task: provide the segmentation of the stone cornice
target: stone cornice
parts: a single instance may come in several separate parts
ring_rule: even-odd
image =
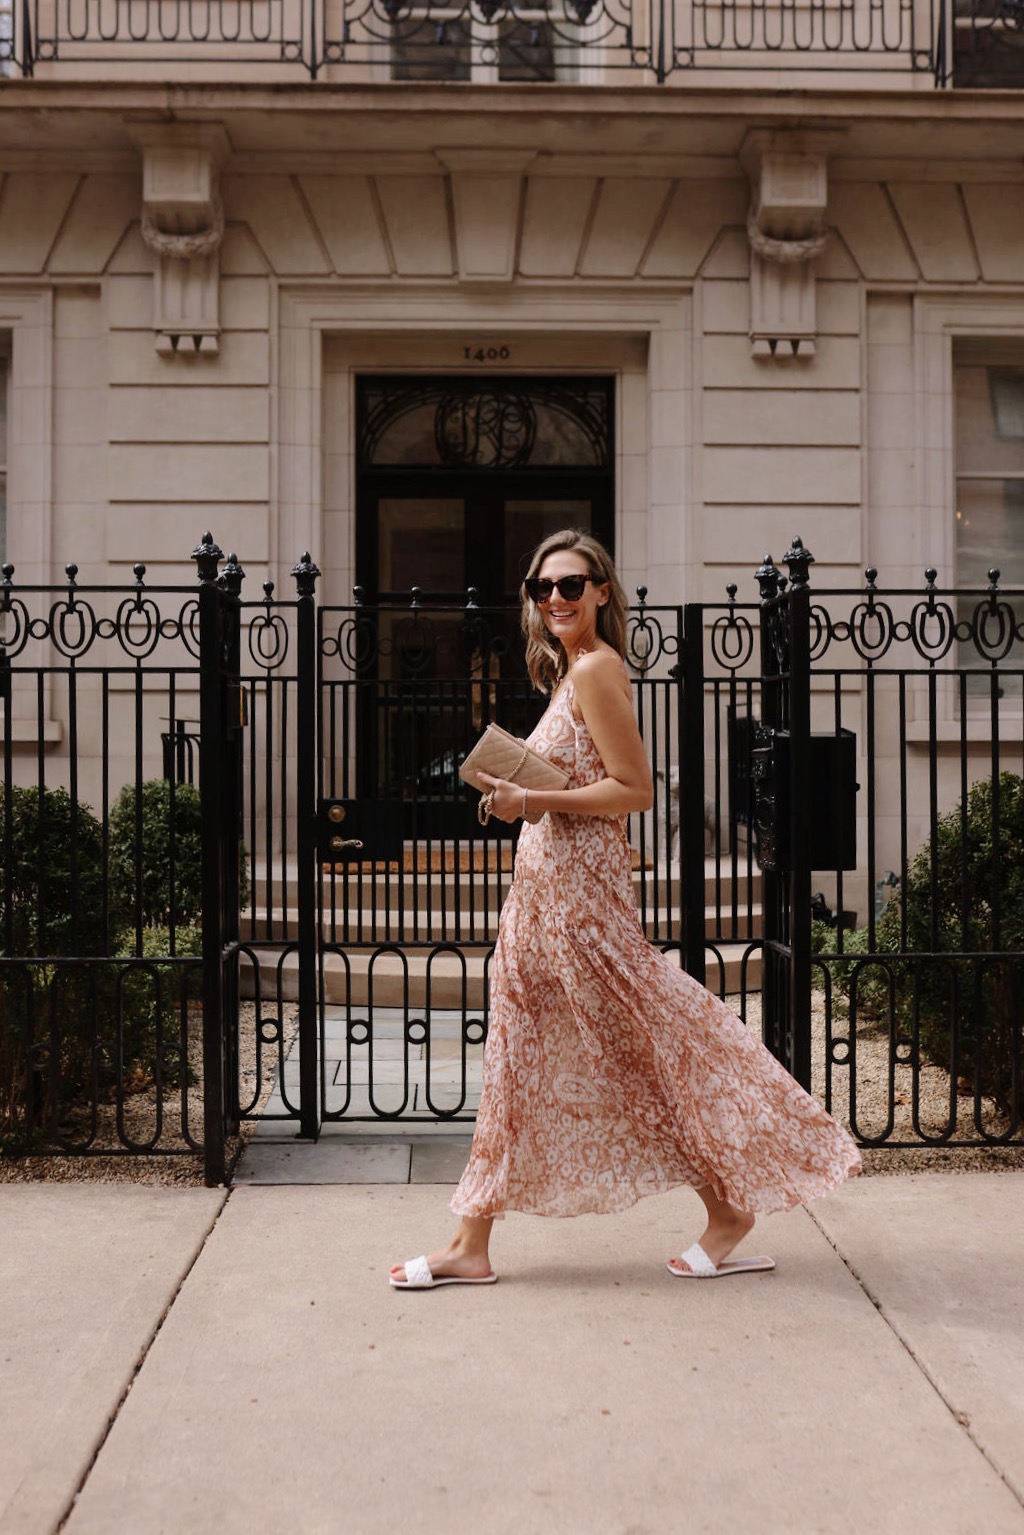
[[[330,82],[186,84],[5,79],[0,96],[0,116],[25,111],[109,113],[153,121],[222,119],[225,113],[241,111],[344,115],[385,112],[402,117],[442,112],[453,118],[468,115],[563,116],[591,115],[599,103],[601,112],[615,117],[732,118],[806,128],[816,124],[883,116],[895,124],[901,121],[954,123],[1009,122],[1024,131],[1024,90],[957,90],[845,87],[759,87],[752,76],[749,86],[700,86],[687,81],[686,87],[570,85],[452,85]]]

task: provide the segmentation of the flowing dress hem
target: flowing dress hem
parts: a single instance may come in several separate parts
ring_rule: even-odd
[[[784,1213],[824,1197],[849,1178],[860,1174],[863,1165],[860,1153],[853,1146],[853,1152],[842,1166],[826,1174],[808,1175],[805,1188],[766,1190],[753,1195],[740,1196],[725,1187],[714,1177],[692,1181],[682,1178],[661,1181],[650,1187],[619,1185],[617,1197],[597,1203],[580,1200],[570,1208],[556,1208],[531,1202],[528,1193],[509,1196],[500,1204],[475,1208],[475,1201],[453,1195],[448,1207],[457,1217],[502,1219],[506,1213],[521,1213],[547,1218],[568,1219],[587,1214],[621,1214],[639,1204],[642,1200],[683,1188],[697,1189],[710,1185],[719,1197],[744,1213],[756,1216]]]

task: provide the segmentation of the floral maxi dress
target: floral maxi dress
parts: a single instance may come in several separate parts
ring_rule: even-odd
[[[483,1089],[470,1159],[450,1205],[458,1215],[499,1216],[508,1209],[554,1216],[621,1211],[642,1197],[682,1185],[712,1187],[719,1196],[751,1214],[783,1210],[823,1194],[861,1166],[854,1140],[799,1086],[734,1012],[649,943],[638,919],[624,817],[547,814],[537,825],[522,825],[512,886],[503,909],[491,974],[491,1019],[484,1060]],[[592,783],[607,775],[584,723],[574,715],[572,676],[565,679],[531,739],[532,746],[570,774],[570,787]]]

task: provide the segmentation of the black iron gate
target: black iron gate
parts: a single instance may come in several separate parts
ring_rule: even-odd
[[[1024,932],[1014,925],[1017,897],[995,875],[1024,861],[1024,732],[1018,707],[1000,699],[1021,696],[1024,603],[993,580],[986,592],[939,592],[929,571],[926,592],[879,593],[871,570],[864,592],[811,592],[812,554],[795,538],[779,569],[767,556],[756,574],[758,600],[655,609],[642,588],[631,616],[629,657],[639,722],[655,769],[656,806],[631,827],[637,899],[648,936],[744,1015],[787,1068],[871,1145],[1004,1144],[1021,1140],[1021,1035]],[[281,860],[280,888],[294,891],[294,911],[252,910],[250,930],[271,940],[274,1013],[261,1027],[277,1046],[278,1112],[310,1136],[326,1121],[471,1121],[487,1024],[489,958],[514,855],[514,830],[479,827],[456,767],[491,718],[526,734],[544,703],[526,687],[514,610],[429,602],[415,590],[405,603],[317,607],[309,557],[296,568],[298,603],[278,605],[268,592],[251,640],[294,611],[296,665],[277,685],[295,687],[296,749],[286,749],[291,718],[281,704],[277,762],[295,768],[295,868],[287,851],[287,814],[258,866]],[[942,864],[951,835],[964,849],[987,837],[988,862],[961,851],[960,918],[951,917]],[[297,967],[298,1064],[282,1059],[287,960]],[[266,964],[263,942],[245,950],[257,970]]]
[[[758,606],[707,604],[687,610],[687,691],[683,727],[708,733],[704,764],[716,817],[729,826],[727,861],[734,895],[755,868],[760,870],[760,1020],[767,1047],[868,1146],[905,1147],[1020,1144],[1024,1005],[1024,593],[1000,588],[998,570],[981,589],[940,589],[930,568],[923,589],[881,589],[872,567],[861,590],[811,590],[812,556],[797,537],[783,559],[785,576],[768,555],[757,572]],[[718,932],[743,914],[719,909]],[[686,767],[698,782],[701,765],[692,749]]]
[[[457,761],[490,718],[526,732],[544,703],[525,688],[514,613],[475,603],[328,606],[317,601],[317,569],[307,554],[294,569],[295,596],[243,597],[244,572],[206,536],[196,551],[199,588],[148,588],[142,565],[126,588],[80,588],[73,565],[62,587],[20,588],[9,565],[0,584],[3,819],[0,876],[0,1137],[6,1151],[203,1151],[208,1180],[221,1180],[239,1121],[261,1114],[312,1138],[326,1121],[470,1121],[487,1021],[489,957],[515,844],[506,828],[479,828]],[[648,935],[761,1029],[768,1046],[869,1145],[1020,1144],[1024,1001],[1024,594],[1002,590],[940,591],[930,570],[923,591],[881,591],[872,569],[862,591],[811,591],[809,554],[796,539],[780,570],[768,558],[757,573],[759,602],[651,607],[642,589],[630,620],[630,661],[638,718],[655,770],[655,808],[631,826],[637,900]]]
[[[517,609],[479,606],[472,591],[460,605],[426,601],[417,591],[403,604],[314,605],[316,571],[307,558],[296,567],[298,601],[279,603],[270,592],[252,609],[249,650],[250,740],[247,824],[257,867],[241,958],[246,992],[258,999],[254,1030],[278,1085],[262,1116],[295,1122],[299,1134],[316,1135],[325,1121],[464,1122],[474,1117],[487,1020],[490,958],[514,857],[515,830],[493,822],[484,830],[475,815],[477,797],[458,779],[458,763],[491,719],[526,735],[545,705],[526,683]],[[682,609],[648,606],[643,593],[630,618],[629,655],[640,726],[659,771],[654,809],[632,827],[634,876],[641,913],[650,939],[681,957],[678,792],[682,729]],[[298,1002],[295,1046],[286,1059],[284,1018],[291,1001]],[[294,795],[294,819],[274,809]],[[294,784],[272,781],[288,767]],[[254,731],[268,749],[252,750]]]

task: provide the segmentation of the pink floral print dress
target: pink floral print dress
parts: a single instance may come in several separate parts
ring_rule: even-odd
[[[784,1210],[823,1194],[861,1166],[854,1140],[792,1078],[734,1012],[649,943],[638,919],[624,817],[547,814],[537,825],[522,825],[512,887],[503,909],[491,974],[491,1021],[485,1051],[482,1095],[470,1159],[450,1205],[457,1215],[499,1216],[508,1209],[554,1216],[621,1211],[643,1197],[682,1185],[710,1185],[720,1197],[751,1214]],[[530,743],[570,774],[570,786],[583,786],[606,776],[596,747],[575,711],[572,675],[562,682]]]

